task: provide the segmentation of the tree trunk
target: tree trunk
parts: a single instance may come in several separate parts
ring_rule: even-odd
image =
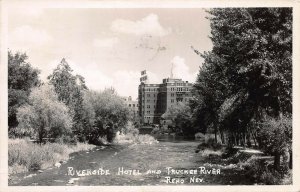
[[[222,144],[225,144],[224,132],[222,131],[220,131],[220,135]]]
[[[254,142],[254,146],[257,147],[257,140],[255,135],[251,130],[251,134]]]
[[[215,124],[214,127],[214,131],[215,139],[215,143],[217,143],[217,128]]]
[[[292,149],[289,153],[290,158],[289,159],[289,168],[292,169],[293,164],[292,160],[293,162],[292,153]]]
[[[279,171],[280,169],[280,153],[276,151],[274,157],[274,166],[275,170]]]
[[[39,137],[39,144],[41,145],[43,141],[43,131],[44,133],[43,125],[41,125],[38,137]]]

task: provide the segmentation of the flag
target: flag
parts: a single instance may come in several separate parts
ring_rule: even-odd
[[[144,71],[141,71],[141,74],[142,76],[146,74],[146,70],[142,70]]]
[[[143,82],[147,80],[147,76],[144,76],[140,78],[140,82]]]

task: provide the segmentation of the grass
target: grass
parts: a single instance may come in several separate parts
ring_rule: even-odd
[[[54,165],[55,163],[64,161],[69,159],[69,154],[79,151],[83,151],[92,149],[95,146],[83,143],[77,143],[76,145],[72,145],[56,143],[48,143],[41,145],[33,143],[28,140],[24,139],[9,139],[8,144],[8,158],[9,174],[19,173],[48,168]]]
[[[270,185],[287,185],[292,184],[292,170],[282,171],[276,171],[273,166],[273,157],[264,155],[261,151],[253,149],[245,148],[235,148],[227,149],[225,148],[216,150],[213,146],[206,144],[200,144],[196,150],[203,159],[204,162],[208,162],[213,163],[223,169],[232,169],[236,172],[242,172],[249,181],[251,183]]]

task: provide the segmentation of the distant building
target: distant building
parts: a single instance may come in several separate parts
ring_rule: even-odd
[[[159,124],[162,114],[164,114],[170,106],[175,105],[179,102],[187,103],[192,96],[191,90],[193,85],[187,81],[183,81],[182,79],[168,78],[162,80],[164,81],[160,84],[147,84],[147,78],[144,71],[143,72],[144,78],[141,78],[141,82],[138,89],[139,113],[142,123],[149,124]]]
[[[138,100],[132,100],[132,97],[130,96],[128,97],[126,97],[124,98],[125,102],[128,107],[133,113],[134,117],[138,117],[138,113],[139,107]]]

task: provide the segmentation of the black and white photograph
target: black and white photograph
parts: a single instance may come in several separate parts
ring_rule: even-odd
[[[6,115],[2,114],[1,130],[5,129],[4,136],[7,147],[5,163],[7,167],[6,175],[8,187],[62,186],[66,187],[83,186],[193,186],[200,190],[202,186],[294,186],[296,177],[293,169],[299,159],[295,154],[295,128],[293,79],[294,63],[295,8],[289,4],[266,6],[196,6],[176,7],[174,2],[165,6],[134,6],[140,3],[120,5],[100,3],[93,7],[88,4],[53,4],[38,2],[5,1],[5,11],[2,15],[2,27],[5,26],[5,45],[0,48],[5,54],[5,74],[5,106]]]

